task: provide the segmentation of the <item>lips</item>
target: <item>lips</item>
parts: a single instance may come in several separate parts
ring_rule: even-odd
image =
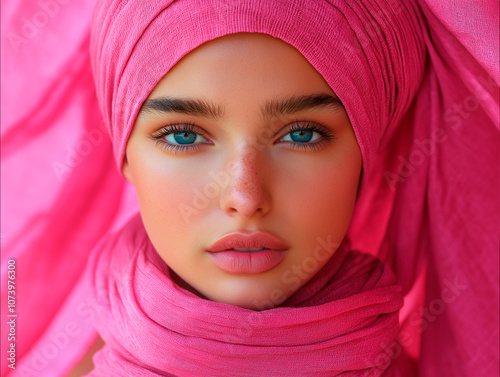
[[[285,250],[289,248],[286,243],[276,236],[267,232],[259,231],[250,233],[237,232],[228,234],[221,237],[208,248],[208,251],[213,252],[218,252],[233,249],[258,249],[262,248],[276,250]]]
[[[227,272],[237,274],[244,274],[261,273],[269,270],[275,267],[285,258],[288,248],[287,244],[278,237],[268,232],[259,231],[250,233],[242,232],[231,233],[221,237],[208,248],[209,255],[218,267]]]

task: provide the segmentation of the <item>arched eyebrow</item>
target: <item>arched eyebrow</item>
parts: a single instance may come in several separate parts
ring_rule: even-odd
[[[284,99],[267,101],[262,108],[262,114],[266,117],[277,117],[297,113],[302,111],[313,110],[320,108],[330,107],[335,110],[338,109],[343,108],[341,101],[336,97],[329,94],[325,94],[321,93],[321,94],[294,96]]]
[[[160,98],[147,99],[143,104],[138,115],[145,113],[179,113],[209,118],[219,119],[223,117],[224,113],[222,108],[205,100],[197,99],[185,99],[169,97],[158,97]]]
[[[215,119],[219,119],[224,117],[224,109],[220,106],[214,104],[206,100],[185,98],[161,97],[146,100],[140,110],[140,114],[151,113],[178,113]],[[263,117],[267,118],[293,114],[303,111],[312,110],[321,108],[330,107],[335,110],[343,107],[341,101],[336,97],[329,94],[322,93],[309,95],[293,96],[288,98],[268,100],[261,108],[261,112]]]

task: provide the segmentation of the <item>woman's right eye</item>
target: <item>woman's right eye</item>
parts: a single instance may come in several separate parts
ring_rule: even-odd
[[[174,132],[176,133],[171,133],[165,136],[164,139],[169,142],[173,144],[185,145],[194,144],[196,141],[201,142],[206,142],[206,139],[202,136],[201,135],[194,132]]]
[[[197,126],[191,123],[186,124],[173,124],[164,127],[152,134],[151,138],[157,142],[157,144],[167,149],[173,150],[175,152],[191,151],[199,148],[200,144],[211,144],[203,135],[205,135],[199,130]]]

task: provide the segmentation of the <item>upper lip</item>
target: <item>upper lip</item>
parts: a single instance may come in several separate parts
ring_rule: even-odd
[[[246,232],[242,231],[240,232],[235,232],[224,235],[215,241],[207,250],[211,252],[217,252],[237,248],[263,248],[275,250],[284,250],[288,249],[287,244],[278,237],[268,232],[262,231]]]

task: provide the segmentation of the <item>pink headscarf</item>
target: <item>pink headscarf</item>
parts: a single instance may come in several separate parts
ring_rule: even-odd
[[[100,1],[96,10],[91,41],[92,63],[97,92],[106,125],[112,138],[116,160],[121,168],[128,138],[141,105],[157,83],[179,59],[202,43],[227,34],[242,32],[266,33],[289,43],[302,53],[324,78],[345,105],[362,151],[364,170],[369,171],[383,135],[401,119],[420,84],[424,66],[425,52],[421,33],[422,21],[413,1],[405,5],[397,1],[379,2],[357,1],[350,2],[317,0],[299,1],[159,1],[145,3],[118,1]],[[146,59],[155,64],[144,64]]]
[[[352,100],[360,99],[360,114],[368,115],[371,126],[381,126],[371,136],[361,134],[356,109],[346,98],[351,94],[337,82],[328,82],[343,100],[363,149],[364,167],[367,180],[350,230],[350,238],[358,249],[375,254],[390,263],[405,293],[410,292],[401,315],[401,346],[412,351],[418,361],[420,376],[458,375],[498,375],[498,213],[500,213],[497,189],[499,186],[498,1],[481,4],[460,1],[418,1],[423,16],[421,31],[429,56],[421,87],[403,121],[393,107],[378,108],[374,104],[396,105],[411,102],[399,93],[399,88],[392,80],[401,76],[393,69],[381,81],[383,88],[366,84],[367,92],[359,91]],[[120,225],[137,207],[128,197],[129,190],[112,167],[111,145],[104,139],[87,58],[90,12],[95,2],[24,1],[2,4],[2,335],[7,333],[7,259],[17,259],[17,312],[16,370],[9,375],[65,376],[87,349],[95,335],[89,326],[98,309],[81,284],[81,273],[90,250],[103,235]],[[341,3],[346,19],[339,22],[355,23],[357,18],[370,13],[378,24],[377,3],[405,11],[407,3],[388,1],[366,2],[366,13],[353,10],[362,10],[362,2]],[[386,33],[379,34],[370,22],[357,22],[367,30],[359,39],[362,55],[387,37]],[[360,73],[377,76],[369,67],[391,67],[390,49],[383,50],[382,59],[366,60]],[[115,155],[120,165],[126,135],[115,136]],[[117,119],[124,119],[122,133],[128,128],[137,108],[127,106],[128,116],[116,114]],[[320,62],[315,63],[307,46],[300,50],[326,78]],[[386,89],[398,87],[397,98],[386,98]],[[406,34],[389,48],[405,48]],[[8,353],[9,343],[2,338],[2,356]],[[388,120],[392,127],[379,139]],[[398,357],[397,349],[387,350],[387,355]],[[111,117],[104,111],[105,123],[110,127]],[[11,370],[2,362],[2,376]],[[108,8],[110,20],[118,9]],[[114,96],[99,92],[100,100]],[[421,274],[422,267],[427,260],[426,276]],[[175,43],[187,43],[181,34]],[[408,87],[402,92],[408,95],[414,92]],[[364,58],[353,54],[357,64]],[[314,24],[304,25],[308,33]],[[385,27],[405,27],[381,23]],[[134,24],[134,17],[123,21]],[[109,110],[113,104],[100,105]],[[394,60],[394,68],[403,65]]]

